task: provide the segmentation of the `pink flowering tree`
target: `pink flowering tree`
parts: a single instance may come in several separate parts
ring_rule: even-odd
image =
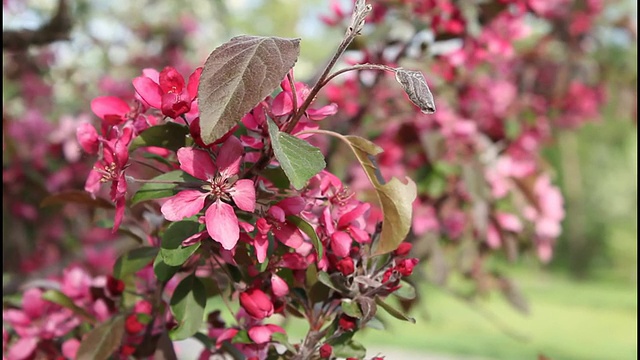
[[[584,44],[602,7],[599,1],[561,1],[503,0],[479,4],[443,0],[419,1],[358,1],[348,10],[335,1],[323,22],[347,30],[327,64],[308,84],[294,77],[301,39],[241,35],[215,48],[203,64],[189,66],[172,49],[169,53],[178,65],[162,67],[142,56],[138,75],[125,87],[105,86],[110,92],[86,102],[95,117],[64,118],[53,132],[41,112],[29,112],[21,126],[8,126],[12,140],[4,143],[15,159],[3,172],[13,213],[47,229],[33,239],[37,254],[20,266],[33,271],[60,260],[60,240],[65,232],[80,238],[85,256],[28,287],[4,308],[3,345],[6,360],[42,358],[105,359],[176,359],[181,349],[173,342],[191,338],[201,342],[200,360],[222,355],[238,359],[364,359],[367,350],[352,337],[366,327],[382,327],[383,312],[400,321],[416,322],[406,313],[416,301],[420,284],[428,281],[446,287],[448,274],[459,273],[475,285],[473,295],[499,290],[521,311],[528,307],[511,280],[486,265],[488,258],[504,256],[514,261],[519,253],[531,251],[544,262],[549,261],[564,218],[563,198],[539,153],[556,129],[573,128],[597,114],[605,96],[599,80],[570,76],[584,68],[588,52]],[[34,164],[46,182],[44,208],[65,203],[64,212],[43,215],[23,195],[31,190],[21,181],[29,176],[22,163]],[[305,320],[309,329],[300,341],[290,339],[281,320],[293,317]],[[549,33],[535,35],[525,19],[532,16],[550,25]],[[32,135],[45,131],[52,134],[48,142],[34,141]],[[55,155],[67,160],[54,168],[44,160]],[[390,26],[401,22],[397,32],[371,30]],[[558,42],[567,43],[567,53],[553,51]],[[84,225],[66,229],[65,218]],[[447,261],[448,248],[461,262]],[[80,161],[80,148],[91,162]]]

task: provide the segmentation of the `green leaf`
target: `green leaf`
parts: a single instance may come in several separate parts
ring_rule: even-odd
[[[143,201],[173,196],[178,193],[177,187],[178,183],[193,182],[201,182],[201,181],[180,170],[175,170],[158,176],[148,181],[161,181],[162,183],[149,182],[142,185],[134,195],[131,200],[131,206]],[[168,182],[175,182],[173,183],[166,183]]]
[[[287,220],[295,225],[309,237],[317,253],[317,259],[322,259],[323,253],[323,244],[319,239],[316,232],[312,226],[305,220],[297,216],[293,215],[287,216]]]
[[[417,194],[416,184],[410,179],[406,178],[405,184],[396,178],[392,178],[389,182],[385,182],[376,164],[374,156],[384,151],[379,147],[366,139],[356,136],[345,136],[331,131],[315,130],[310,132],[321,133],[336,137],[347,143],[356,156],[375,190],[383,212],[383,223],[380,237],[376,244],[373,255],[380,255],[394,251],[405,238],[411,228],[412,204],[416,198]]]
[[[232,338],[231,342],[234,343],[242,343],[246,344],[253,343],[248,334],[247,330],[241,330]]]
[[[349,299],[343,299],[341,302],[341,307],[343,311],[345,314],[354,318],[358,318],[358,319],[362,318],[362,313],[358,305],[358,303]]]
[[[376,304],[382,308],[388,313],[392,316],[398,319],[402,320],[407,321],[414,324],[416,323],[415,319],[406,315],[400,311],[394,308],[390,305],[384,302],[381,298],[377,297],[376,300]]]
[[[404,300],[411,300],[415,299],[416,295],[416,292],[414,286],[405,281],[401,281],[401,287],[392,293],[392,295]]]
[[[40,204],[40,207],[45,207],[70,203],[85,205],[92,207],[109,209],[114,208],[113,204],[107,200],[99,197],[94,198],[90,193],[82,190],[67,190],[58,193],[52,194],[43,199]]]
[[[200,341],[205,348],[206,349],[212,349],[215,345],[215,344],[210,337],[202,333],[198,332],[197,332],[192,336],[196,339]]]
[[[141,147],[152,146],[164,148],[174,151],[176,151],[180,148],[186,146],[186,136],[189,135],[189,130],[187,126],[172,122],[167,122],[167,123],[150,127],[141,132],[136,138],[134,138],[129,147],[129,151],[132,152]]]
[[[296,354],[296,350],[294,346],[289,342],[287,334],[279,332],[274,332],[272,335],[271,340],[274,342],[280,343],[280,344],[284,345],[287,349],[288,350]]]
[[[120,347],[124,333],[125,323],[125,319],[124,315],[118,315],[99,325],[86,335],[82,341],[77,351],[76,360],[108,360],[114,352]]]
[[[296,190],[302,189],[306,184],[308,180],[326,167],[324,157],[320,150],[316,147],[303,140],[279,130],[276,124],[272,121],[268,119],[268,125],[271,142],[275,157],[279,161],[280,165]]]
[[[181,266],[169,266],[164,262],[160,253],[158,253],[154,262],[153,266],[155,275],[159,281],[166,282],[170,280],[179,270]]]
[[[275,186],[280,189],[290,189],[290,182],[287,176],[282,168],[278,167],[269,166],[261,171],[260,175],[268,180]]]
[[[333,350],[332,355],[339,358],[348,358],[350,357],[360,359],[364,358],[366,355],[366,351],[365,347],[361,344],[354,340],[350,340],[343,343],[337,344],[333,346]]]
[[[201,244],[200,242],[196,243],[196,244],[186,247],[175,249],[161,249],[160,254],[165,264],[172,266],[179,266],[183,264],[200,248]]]
[[[178,266],[184,264],[193,253],[198,250],[201,245],[200,241],[192,246],[184,247],[181,245],[184,240],[193,235],[204,230],[204,225],[196,221],[186,220],[171,223],[162,236],[160,253],[164,262],[165,263],[170,266]]]
[[[198,91],[198,105],[200,112],[200,123],[202,140],[207,144],[212,143],[220,138],[232,128],[242,117],[276,89],[282,80],[294,65],[299,55],[299,47],[300,39],[290,39],[275,37],[247,36],[242,35],[233,38],[213,51],[206,60],[200,79]]]
[[[372,318],[366,322],[365,326],[373,329],[380,330],[384,330],[386,329],[384,323],[376,317],[374,317]]]
[[[71,310],[77,315],[81,317],[92,324],[93,324],[97,321],[95,317],[89,313],[84,309],[78,306],[65,294],[58,290],[48,290],[42,294],[42,299],[46,300],[59,305],[63,307]]]
[[[171,310],[175,318],[178,323],[178,327],[171,329],[169,336],[173,341],[182,340],[190,337],[199,330],[203,322],[203,318],[206,301],[206,296],[204,284],[194,275],[190,275],[181,281],[176,288],[171,298],[170,303]]]
[[[340,292],[340,291],[337,287],[333,282],[329,274],[323,271],[321,271],[317,273],[318,279],[321,283],[334,290]]]
[[[120,256],[116,261],[114,265],[113,275],[115,278],[122,279],[127,275],[135,273],[151,263],[158,253],[159,248],[147,246],[143,246],[129,251]]]

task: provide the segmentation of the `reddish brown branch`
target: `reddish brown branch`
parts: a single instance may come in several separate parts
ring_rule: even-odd
[[[3,50],[16,51],[21,51],[26,49],[31,46],[42,46],[57,41],[64,40],[68,40],[70,31],[72,27],[72,23],[68,7],[66,0],[59,0],[56,14],[51,18],[49,22],[43,25],[39,28],[35,30],[11,30],[3,31]]]

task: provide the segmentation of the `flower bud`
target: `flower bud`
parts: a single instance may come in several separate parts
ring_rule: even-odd
[[[263,319],[272,315],[274,311],[273,304],[268,296],[262,291],[258,289],[250,289],[240,294],[240,303],[244,310],[251,316],[259,320]]]
[[[395,251],[395,255],[400,257],[408,255],[408,254],[412,248],[412,243],[402,242]]]
[[[320,357],[323,358],[328,358],[330,357],[332,353],[332,349],[331,345],[327,344],[323,344],[320,348],[319,351]]]
[[[125,286],[124,282],[118,279],[117,279],[110,275],[106,275],[106,286],[109,293],[114,296],[118,296],[122,294],[124,290]]]
[[[339,322],[339,326],[342,330],[347,331],[353,331],[356,327],[356,321],[357,319],[344,314],[340,317]]]
[[[127,333],[132,334],[137,334],[143,330],[145,326],[145,325],[140,322],[137,318],[137,314],[132,314],[128,316],[127,317],[125,321],[125,329]]]
[[[280,277],[278,275],[272,274],[271,279],[271,285],[273,294],[277,297],[281,297],[286,295],[289,291],[289,288],[286,282]]]
[[[142,313],[144,314],[151,315],[153,306],[149,301],[145,300],[139,300],[134,306],[134,311],[137,313]]]
[[[405,259],[401,261],[397,264],[396,269],[402,276],[408,276],[412,274],[413,270],[413,269],[418,262],[418,258],[413,258],[409,259]]]
[[[354,263],[351,257],[345,257],[336,263],[336,266],[337,270],[341,272],[344,276],[348,276],[354,272]]]

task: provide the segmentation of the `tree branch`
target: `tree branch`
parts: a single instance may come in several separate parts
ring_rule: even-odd
[[[69,39],[69,34],[72,28],[72,23],[68,7],[66,0],[59,0],[56,14],[51,18],[49,22],[43,25],[39,28],[35,30],[11,30],[3,31],[3,50],[16,51],[22,51],[31,46],[42,46],[56,41]]]

